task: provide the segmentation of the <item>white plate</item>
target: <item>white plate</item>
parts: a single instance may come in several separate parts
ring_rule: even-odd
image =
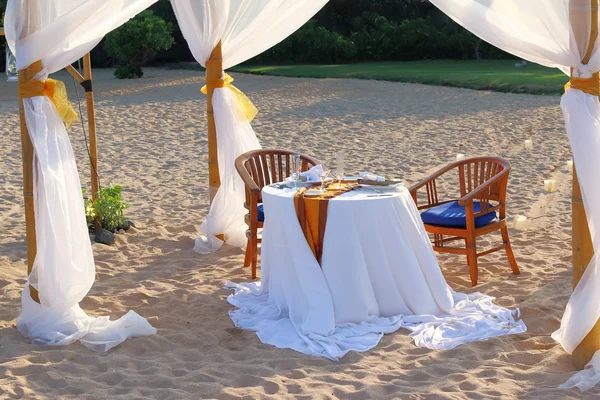
[[[371,185],[363,183],[360,184],[361,187],[376,189],[385,191],[386,190],[395,190],[404,185],[403,181],[398,183],[394,184],[385,186],[379,185]]]
[[[313,186],[320,185],[320,181],[315,182],[297,181],[296,184],[299,187],[304,187],[304,186],[308,187]],[[294,187],[294,182],[288,179],[285,183],[289,188]],[[333,181],[331,178],[325,180],[325,184],[329,183]]]
[[[308,189],[307,191],[306,189],[305,196],[311,197],[309,196],[317,196],[321,195],[325,193],[325,191],[318,189]]]

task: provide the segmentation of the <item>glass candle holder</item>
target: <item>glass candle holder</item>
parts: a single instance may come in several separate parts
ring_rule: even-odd
[[[572,172],[573,170],[573,160],[571,159],[569,160],[567,160],[566,165],[567,165],[567,169]]]
[[[557,189],[557,184],[555,180],[554,180],[548,179],[550,180],[544,180],[544,188],[547,192],[551,193],[556,191]]]
[[[514,218],[514,228],[518,230],[526,230],[528,224],[527,217],[523,215],[516,215]]]

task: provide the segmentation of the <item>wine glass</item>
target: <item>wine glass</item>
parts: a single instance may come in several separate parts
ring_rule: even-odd
[[[325,190],[324,183],[327,178],[331,172],[331,171],[327,169],[323,164],[322,166],[322,168],[319,172],[319,176],[321,184],[321,191],[323,191]]]
[[[290,156],[291,170],[291,178],[293,182],[295,188],[297,187],[297,183],[300,177],[301,170],[301,166],[300,161],[301,163],[300,155],[298,154],[293,154]]]
[[[342,185],[342,181],[344,176],[345,160],[345,154],[342,152],[337,152],[336,155],[336,177],[338,181],[338,186],[341,187]]]

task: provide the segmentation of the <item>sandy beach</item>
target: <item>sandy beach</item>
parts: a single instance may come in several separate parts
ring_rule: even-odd
[[[513,276],[503,251],[480,259],[479,285],[472,289],[464,256],[438,255],[444,277],[456,292],[478,292],[497,297],[498,305],[520,308],[529,332],[465,345],[445,352],[416,347],[405,329],[384,337],[378,347],[366,353],[349,353],[339,363],[261,344],[254,333],[235,328],[228,316],[226,281],[249,281],[250,271],[242,267],[243,251],[229,247],[207,257],[193,252],[193,241],[208,210],[208,183],[205,98],[199,91],[204,79],[202,72],[149,69],[141,80],[117,81],[110,70],[94,70],[97,111],[100,184],[116,183],[124,187],[123,197],[131,206],[126,213],[137,225],[110,246],[93,244],[98,280],[81,306],[89,315],[119,317],[132,308],[159,329],[155,336],[131,339],[106,354],[95,353],[80,344],[62,348],[32,346],[15,328],[22,288],[26,281],[26,257],[19,122],[16,85],[0,80],[0,398],[47,399],[235,399],[239,398],[450,399],[534,399],[599,398],[599,387],[581,395],[577,390],[555,389],[574,373],[570,356],[549,336],[557,329],[571,290],[571,174],[565,163],[571,157],[558,97],[506,94],[410,84],[354,80],[321,80],[233,75],[238,86],[255,102],[260,112],[252,124],[263,146],[296,149],[333,164],[336,151],[346,151],[349,173],[365,170],[404,180],[407,186],[455,159],[456,154],[503,156],[512,164],[508,198],[509,219],[520,213],[530,219],[528,231],[511,230],[511,239],[522,274]],[[70,134],[83,186],[90,190],[88,157],[81,126],[73,125]],[[543,179],[556,179],[558,192],[545,193]],[[78,103],[70,76],[58,73],[70,89],[71,101]],[[483,247],[500,239],[493,234],[478,243]],[[523,149],[524,139],[533,139],[534,150]]]

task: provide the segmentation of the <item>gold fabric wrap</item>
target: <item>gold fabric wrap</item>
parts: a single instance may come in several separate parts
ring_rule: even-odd
[[[214,89],[215,88],[227,88],[232,91],[237,98],[240,104],[248,122],[252,121],[258,113],[258,109],[256,107],[248,97],[241,91],[237,88],[231,84],[235,80],[228,74],[224,74],[224,78],[220,80],[216,81],[207,81],[207,84],[201,88],[201,92],[206,95],[208,91],[206,90],[209,86]]]
[[[343,183],[341,187],[337,185],[330,185],[324,193],[316,196],[306,196],[306,187],[299,189],[294,198],[294,203],[299,223],[306,239],[315,257],[320,265],[323,252],[323,242],[327,219],[328,204],[329,200],[358,187],[356,184],[347,184]]]
[[[79,121],[79,117],[68,98],[65,84],[61,81],[49,78],[44,81],[36,80],[35,79],[24,82],[20,82],[18,87],[21,98],[29,98],[41,96],[46,96],[53,102],[57,109],[61,118],[68,129],[73,122]]]
[[[570,89],[576,89],[588,94],[595,96],[600,96],[600,82],[599,77],[597,72],[590,78],[583,78],[571,77],[569,82],[565,86],[565,92]]]

